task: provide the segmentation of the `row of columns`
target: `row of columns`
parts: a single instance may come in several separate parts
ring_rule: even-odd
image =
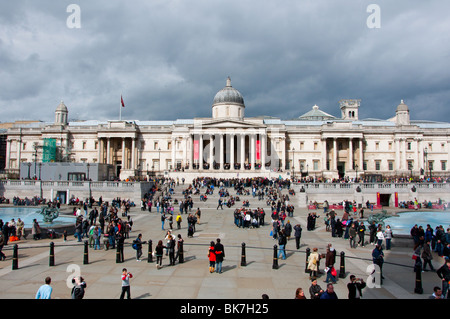
[[[246,136],[249,136],[248,151],[248,164],[251,164],[251,170],[255,170],[255,164],[259,161],[262,167],[265,163],[266,159],[266,150],[267,138],[266,134],[262,134],[258,133],[254,134],[234,133],[214,133],[204,134],[200,133],[189,136],[190,156],[189,169],[193,169],[193,164],[199,164],[199,169],[203,169],[205,142],[204,136],[209,136],[209,167],[213,168],[215,163],[219,164],[219,169],[223,171],[225,162],[230,165],[230,169],[234,169],[234,164],[240,164],[240,169],[244,171],[244,164],[246,164]],[[198,136],[198,159],[194,158],[196,152],[194,143],[196,135]],[[259,134],[259,143],[260,147],[259,151],[259,159],[257,159],[257,137]],[[216,139],[216,135],[219,139],[218,148],[213,144],[217,144]],[[237,141],[239,145],[235,145],[235,137],[239,137]],[[226,159],[224,157],[228,155],[230,156]],[[216,149],[216,153],[214,157],[214,153]],[[225,139],[226,141],[226,149],[225,146]]]
[[[121,157],[121,165],[122,169],[135,169],[136,165],[135,158],[136,160],[136,140],[133,136],[133,138],[121,137],[123,138],[113,138],[116,139],[121,139],[121,148],[122,152]],[[111,150],[112,152],[111,143],[111,137],[107,137],[107,138],[98,138],[98,158],[101,159],[99,163],[114,164],[112,161],[112,156]],[[128,165],[126,154],[126,143],[127,139],[131,139],[131,154],[130,165]],[[106,139],[106,159],[104,160],[103,152],[105,149],[104,145],[105,139]]]

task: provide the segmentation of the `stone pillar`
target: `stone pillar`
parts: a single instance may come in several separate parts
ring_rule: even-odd
[[[322,138],[322,172],[326,171],[327,169],[327,142],[326,138]]]
[[[256,163],[255,156],[255,148],[256,150],[255,143],[255,139],[256,135],[255,134],[251,134],[250,137],[250,156],[251,170],[255,170],[255,161]]]
[[[125,138],[122,138],[122,170],[126,168],[125,159],[125,149],[126,145],[125,142]]]
[[[337,170],[337,138],[333,138],[333,157],[332,166],[332,170],[335,171]]]
[[[10,167],[11,148],[11,140],[8,139],[7,142],[6,160],[5,165],[5,169],[9,169]]]
[[[349,170],[353,170],[354,169],[353,164],[353,139],[351,138],[349,138],[349,143],[348,156],[349,166]]]
[[[245,134],[241,133],[240,138],[240,145],[241,149],[240,156],[240,170],[244,170],[245,156]]]
[[[213,170],[214,168],[214,134],[210,134],[210,153],[209,157],[210,161],[210,170]]]
[[[395,157],[396,167],[395,165],[397,172],[400,168],[400,158],[399,153],[400,151],[399,140],[397,137],[395,140],[395,147],[396,151],[395,153]]]
[[[172,137],[172,147],[171,154],[172,152],[171,157],[172,167],[173,171],[175,169],[176,153],[176,141],[177,141],[175,137]]]
[[[136,154],[135,150],[136,148],[136,144],[135,137],[132,138],[131,155],[131,169],[134,170],[136,169]]]
[[[267,139],[267,135],[266,134],[262,134],[261,137],[261,170],[265,170],[266,154]]]
[[[359,140],[359,167],[362,172],[364,167],[363,156],[363,142],[362,138],[360,139]]]
[[[282,137],[281,140],[281,144],[280,142],[282,149],[282,169],[283,173],[285,171],[286,163],[286,152],[285,137]]]
[[[235,155],[234,148],[234,140],[235,136],[233,132],[230,136],[230,144],[229,148],[230,152],[230,170],[234,170],[234,153]]]
[[[110,142],[111,144],[110,139],[110,137],[107,137],[107,144],[106,148],[107,146],[106,155],[107,153],[106,158],[106,164],[111,164],[110,161],[110,149],[111,147]]]
[[[189,158],[190,156],[189,163],[189,170],[192,170],[193,168],[194,154],[193,135],[191,134],[189,134],[188,142],[189,144]]]
[[[220,170],[223,170],[224,168],[223,163],[224,165],[224,134],[222,133],[220,133],[220,157],[219,162],[220,166]]]

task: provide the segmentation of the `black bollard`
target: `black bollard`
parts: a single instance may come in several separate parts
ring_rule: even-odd
[[[88,249],[88,241],[85,241],[84,244],[84,253],[83,264],[89,264]]]
[[[184,252],[183,248],[184,242],[182,241],[179,242],[178,257],[179,263],[184,263]]]
[[[246,266],[246,256],[245,245],[246,247],[245,243],[242,243],[242,247],[241,262],[241,266]]]
[[[51,266],[55,266],[55,262],[54,249],[54,244],[52,241],[50,244],[50,248],[49,263],[50,268]]]
[[[421,275],[422,269],[422,268],[421,264],[417,263],[414,268],[414,270],[416,273],[416,279],[415,288],[414,292],[418,294],[423,294],[422,281]],[[416,258],[420,258],[419,256]]]
[[[18,245],[16,244],[14,244],[13,249],[13,253],[12,266],[12,270],[14,270],[18,269]]]
[[[152,240],[149,240],[148,243],[148,258],[147,262],[149,263],[152,263],[153,261],[152,243]]]
[[[345,278],[345,254],[343,250],[340,254],[340,269],[339,278]]]
[[[310,248],[307,248],[306,250],[306,254],[305,269],[305,273],[308,273],[309,272],[308,267],[308,261],[310,254]]]
[[[116,263],[121,263],[121,250],[120,252],[121,247],[119,246],[122,245],[118,242],[116,246]]]
[[[277,249],[277,245],[274,245],[273,250],[274,248],[273,260],[273,264],[272,269],[278,269],[278,258]]]

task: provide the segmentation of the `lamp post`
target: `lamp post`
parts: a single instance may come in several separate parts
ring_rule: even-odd
[[[358,164],[355,164],[355,168],[356,172],[355,181],[356,182],[358,178]]]

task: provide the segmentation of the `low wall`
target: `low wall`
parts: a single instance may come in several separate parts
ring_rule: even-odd
[[[73,196],[82,200],[91,197],[98,199],[101,195],[104,201],[110,201],[115,198],[119,197],[123,199],[129,199],[138,204],[143,195],[151,189],[153,182],[113,182],[107,181],[103,182],[81,181],[50,181],[28,180],[4,180],[0,182],[0,195],[10,200],[11,204],[14,197],[24,198],[26,197],[31,198],[36,196],[50,200],[60,196],[63,204],[67,204],[69,199]]]
[[[416,199],[420,203],[424,201],[430,201],[434,203],[442,200],[450,203],[450,184],[444,183],[350,183],[346,184],[336,183],[298,183],[293,186],[296,194],[303,194],[298,196],[299,202],[299,206],[306,208],[310,202],[317,202],[321,204],[327,199],[330,205],[340,203],[345,200],[353,201],[364,206],[367,201],[373,204],[377,203],[377,194],[389,197],[389,207],[395,207],[395,194],[397,194],[398,202],[413,201]]]

